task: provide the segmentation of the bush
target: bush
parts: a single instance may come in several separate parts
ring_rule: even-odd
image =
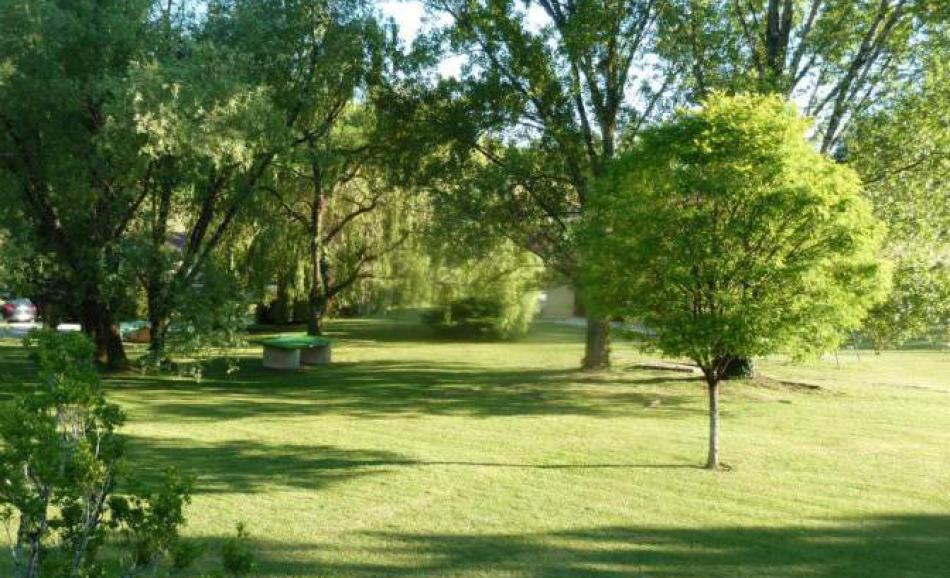
[[[462,339],[502,339],[514,336],[518,332],[509,330],[506,325],[503,305],[498,301],[485,298],[470,297],[454,301],[443,307],[437,308],[424,315],[424,321],[436,330],[441,336]]]
[[[171,548],[170,553],[172,560],[172,566],[173,570],[180,573],[189,568],[203,555],[205,549],[200,543],[189,541],[179,541]]]
[[[255,556],[249,544],[251,534],[247,531],[246,526],[243,522],[239,522],[236,527],[237,535],[227,540],[222,544],[220,552],[222,565],[226,573],[230,576],[236,577],[248,575],[255,566]]]
[[[158,491],[133,491],[121,496],[116,487],[136,487],[135,481],[123,473],[124,444],[116,431],[125,419],[119,407],[106,401],[94,362],[94,345],[81,333],[32,332],[26,340],[38,369],[39,384],[24,386],[0,410],[0,516],[9,524],[16,524],[12,575],[17,578],[36,578],[48,576],[104,576],[104,568],[99,559],[100,548],[113,537],[123,537],[125,569],[122,576],[133,576],[153,570],[165,553],[177,543],[179,528],[184,522],[182,511],[190,496],[190,483],[171,470]]]

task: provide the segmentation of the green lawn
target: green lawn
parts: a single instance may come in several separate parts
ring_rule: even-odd
[[[255,537],[260,577],[372,576],[531,577],[683,576],[688,577],[950,577],[950,353],[901,351],[882,355],[842,353],[838,370],[834,360],[798,365],[771,359],[759,364],[766,375],[823,385],[819,391],[762,384],[727,384],[724,394],[723,454],[733,471],[714,473],[698,469],[706,454],[705,397],[700,382],[658,372],[629,370],[638,355],[618,344],[615,372],[591,375],[575,371],[582,349],[580,330],[545,325],[517,344],[455,344],[432,341],[420,328],[382,321],[340,321],[329,328],[337,340],[334,365],[286,373],[263,370],[253,348],[237,374],[208,374],[203,381],[125,376],[111,380],[111,397],[127,408],[134,461],[152,471],[174,464],[198,477],[186,534],[213,543],[244,519]],[[0,374],[15,375],[25,368],[22,350],[11,345],[0,350]]]

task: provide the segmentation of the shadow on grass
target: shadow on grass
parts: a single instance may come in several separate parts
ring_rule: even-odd
[[[265,577],[290,576],[406,577],[467,576],[543,578],[666,576],[688,578],[730,577],[811,578],[927,578],[950,575],[950,515],[904,515],[842,520],[832,526],[680,528],[612,526],[537,534],[492,534],[488,535],[376,533],[367,534],[380,545],[370,549],[373,560],[392,559],[393,563],[363,561],[322,563],[311,558],[315,552],[333,551],[334,546],[257,541],[260,564],[254,575]],[[336,551],[333,557],[360,560],[360,554]]]
[[[173,466],[186,473],[196,476],[196,493],[245,493],[263,491],[277,487],[287,487],[310,490],[318,490],[334,484],[404,468],[506,468],[540,470],[635,469],[692,469],[699,466],[668,464],[585,463],[532,463],[476,461],[443,461],[414,459],[394,452],[363,449],[345,449],[328,445],[270,444],[244,440],[213,443],[203,443],[184,438],[160,439],[129,437],[129,454],[136,471],[145,476],[143,482],[159,482],[159,474],[167,468]]]
[[[704,413],[696,398],[680,387],[658,392],[654,386],[659,382],[648,376],[613,377],[601,387],[589,387],[584,374],[574,371],[536,369],[524,370],[491,370],[481,366],[443,362],[366,361],[355,363],[338,363],[291,372],[279,372],[261,367],[259,360],[247,360],[238,374],[229,376],[212,373],[200,382],[167,378],[125,376],[111,380],[113,390],[148,392],[150,397],[141,409],[163,417],[209,420],[232,419],[262,415],[291,416],[333,413],[368,417],[461,414],[479,417],[524,415],[577,415],[600,416],[633,415],[649,407],[650,416],[685,417]],[[670,384],[683,381],[671,379]]]
[[[265,490],[275,487],[290,487],[311,490],[317,490],[359,477],[387,472],[387,466],[397,466],[408,462],[401,454],[375,450],[345,449],[327,445],[315,446],[272,444],[240,440],[215,443],[203,443],[183,438],[161,439],[129,437],[129,456],[138,471],[145,473],[145,482],[158,482],[159,474],[168,467],[174,466],[184,473],[196,476],[196,493],[245,493]]]
[[[756,577],[781,578],[936,578],[950,575],[950,515],[901,514],[868,518],[839,520],[829,526],[674,528],[635,526],[610,526],[532,534],[417,534],[388,532],[363,534],[359,549],[323,542],[281,542],[256,535],[254,521],[249,521],[251,544],[259,563],[251,574],[258,578],[294,578],[324,576],[356,578],[386,577],[421,578],[468,576],[523,578],[610,578],[643,577],[710,578]],[[188,538],[205,552],[194,572],[206,572],[219,567],[218,554],[224,536]],[[0,570],[9,568],[9,553],[0,555]],[[370,546],[363,545],[367,537],[374,541]],[[183,575],[198,575],[188,570]]]

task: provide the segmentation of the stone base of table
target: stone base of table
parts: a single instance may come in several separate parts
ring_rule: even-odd
[[[264,346],[263,349],[263,366],[267,368],[278,369],[296,369],[300,366],[301,358],[301,353],[299,349],[288,349]]]
[[[300,349],[300,363],[306,365],[314,365],[329,364],[331,361],[331,346],[328,345],[305,348]]]

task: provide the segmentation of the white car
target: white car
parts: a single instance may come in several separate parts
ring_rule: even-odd
[[[26,298],[18,298],[10,301],[3,305],[4,312],[9,322],[26,323],[30,323],[35,321],[37,316],[37,309],[30,299]]]

